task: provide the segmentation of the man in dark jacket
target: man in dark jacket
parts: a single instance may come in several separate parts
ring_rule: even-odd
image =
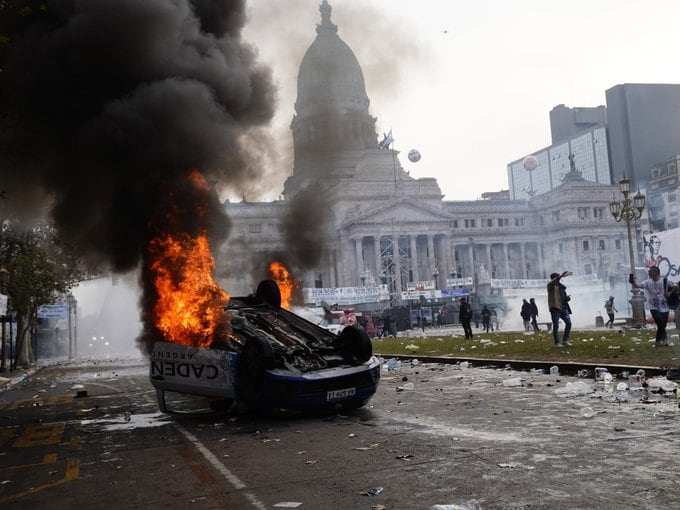
[[[569,336],[571,328],[571,318],[570,320],[571,309],[569,305],[570,297],[566,292],[566,287],[560,282],[563,277],[573,275],[568,270],[560,274],[556,273],[551,273],[549,282],[547,285],[548,301],[549,309],[551,314],[553,339],[556,347],[566,346],[570,346],[569,340]],[[559,336],[559,323],[560,319],[564,322],[565,326],[561,346]]]
[[[531,310],[531,324],[535,332],[539,331],[537,320],[538,314],[539,316],[538,308],[535,302],[535,298],[531,297],[533,298],[530,298],[529,303]]]
[[[472,309],[470,305],[465,298],[460,298],[460,302],[459,317],[461,323],[464,330],[466,340],[467,339],[472,339],[473,335],[471,327],[471,322],[473,315]]]
[[[530,331],[531,311],[530,303],[525,299],[523,299],[523,303],[521,309],[520,314],[523,320],[523,324],[526,332]]]

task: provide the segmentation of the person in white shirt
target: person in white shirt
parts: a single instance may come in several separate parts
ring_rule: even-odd
[[[673,282],[660,278],[660,269],[656,266],[651,266],[648,271],[649,278],[638,284],[633,273],[629,275],[629,283],[636,288],[643,289],[645,293],[647,306],[655,322],[657,328],[656,335],[656,346],[664,346],[668,345],[666,327],[670,310],[666,298],[667,292],[676,287]]]

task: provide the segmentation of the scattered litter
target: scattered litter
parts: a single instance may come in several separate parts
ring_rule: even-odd
[[[500,463],[499,462],[498,467],[505,468],[516,468],[517,466],[517,464],[505,463]]]
[[[296,508],[302,505],[304,503],[300,502],[281,502],[274,504],[273,507],[280,508]]]
[[[319,462],[318,460],[309,460],[305,462],[306,463],[304,464],[311,465],[315,464]]]
[[[565,387],[556,389],[555,392],[556,395],[568,397],[571,396],[577,396],[586,395],[594,392],[594,389],[588,384],[582,381],[575,382],[567,382]]]
[[[654,378],[647,381],[649,390],[652,391],[660,391],[669,393],[674,392],[678,388],[678,384],[665,378]]]
[[[517,387],[522,386],[522,379],[519,377],[513,377],[515,378],[511,378],[503,380],[502,385],[505,387]]]
[[[396,359],[390,359],[383,365],[386,366],[388,371],[393,371],[400,370],[401,368],[401,361]]]
[[[394,457],[397,459],[403,460],[407,460],[413,457],[413,455],[411,454],[401,454]]]
[[[370,496],[374,496],[379,494],[383,492],[384,488],[382,487],[373,487],[375,488],[371,488],[366,491],[366,494]]]
[[[580,412],[580,416],[584,418],[591,418],[593,417],[595,413],[592,408],[586,406],[586,407],[581,408]]]
[[[411,382],[407,382],[401,386],[397,387],[397,390],[403,391],[404,390],[413,390],[414,388],[414,384]]]
[[[460,504],[441,504],[433,505],[429,510],[481,510],[481,506],[479,504],[476,500],[469,500],[469,501],[458,503]]]

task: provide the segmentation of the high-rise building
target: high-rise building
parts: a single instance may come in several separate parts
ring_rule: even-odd
[[[611,177],[607,133],[606,126],[598,126],[586,128],[577,133],[572,134],[570,138],[563,139],[549,147],[540,150],[521,159],[509,163],[507,167],[510,199],[521,199],[548,192],[560,186],[565,176],[571,169],[572,162],[585,180],[606,185],[611,184]]]
[[[617,181],[619,177],[625,174],[631,181],[633,187],[646,188],[649,173],[653,166],[674,156],[680,152],[680,84],[621,84],[606,90],[608,126],[613,180]]]
[[[600,126],[606,126],[607,122],[607,112],[605,106],[591,107],[582,107],[570,108],[561,104],[554,107],[550,113],[550,120],[552,143],[554,145],[571,138],[587,130]]]
[[[621,84],[606,90],[606,106],[569,108],[562,104],[554,107],[550,113],[552,145],[528,155],[537,158],[538,166],[530,171],[525,163],[526,156],[507,164],[510,198],[518,198],[543,193],[556,187],[569,167],[566,158],[573,154],[578,168],[586,180],[601,183],[617,183],[624,175],[630,179],[632,188],[646,189],[652,167],[670,159],[680,152],[680,84]]]

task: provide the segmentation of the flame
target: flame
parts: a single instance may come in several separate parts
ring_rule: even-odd
[[[293,290],[297,286],[295,281],[292,278],[289,272],[281,262],[275,261],[269,265],[269,270],[272,275],[274,280],[279,288],[281,296],[281,307],[285,309],[290,309]]]
[[[153,309],[153,323],[163,335],[165,341],[190,346],[209,347],[213,340],[215,328],[226,319],[223,309],[229,299],[229,295],[213,280],[212,273],[215,266],[207,236],[204,232],[195,238],[185,233],[172,236],[168,234],[154,238],[149,245],[149,253],[152,261],[150,268],[158,299]]]

